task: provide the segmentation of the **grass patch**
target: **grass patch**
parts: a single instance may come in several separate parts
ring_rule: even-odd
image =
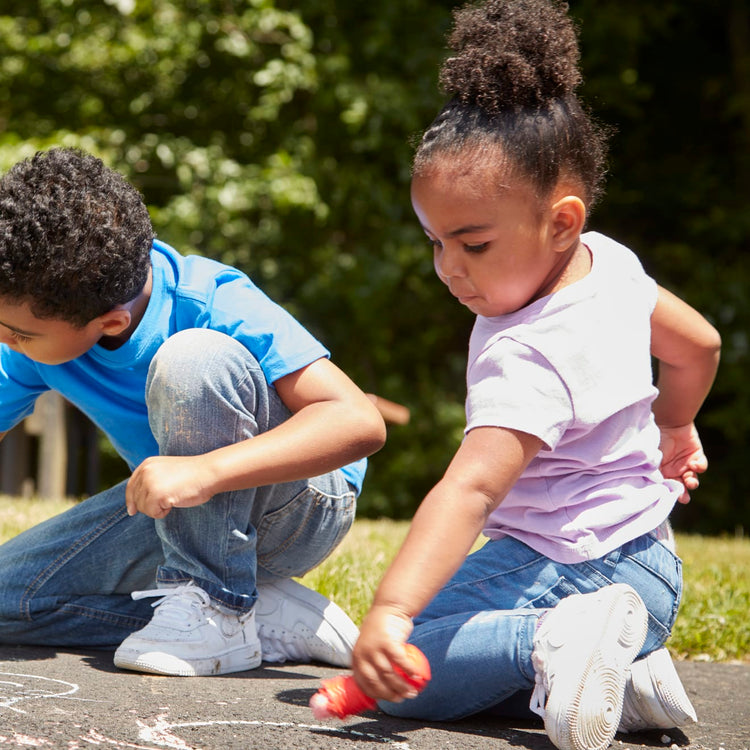
[[[683,659],[727,661],[732,660],[750,661],[750,572],[750,540],[677,534],[677,547],[684,564],[684,594],[680,612],[668,646],[674,656]],[[303,579],[304,583],[336,601],[359,624],[368,609],[375,588],[406,535],[409,522],[361,519],[356,521],[352,530],[329,558]],[[0,543],[25,529],[70,507],[74,502],[0,497]]]
[[[356,623],[360,624],[369,607],[374,592],[383,574],[398,550],[408,530],[408,523],[384,520],[356,520],[352,529],[339,546],[324,563],[306,575],[301,581],[332,599],[347,612]]]
[[[677,549],[683,561],[684,589],[681,607],[668,647],[675,658],[717,661],[750,661],[750,619],[746,616],[750,608],[750,540],[677,534]],[[358,520],[339,548],[319,567],[304,578],[304,582],[338,602],[358,624],[368,609],[372,593],[408,530],[408,522]]]
[[[679,657],[706,660],[750,660],[750,620],[747,615],[750,610],[750,540],[742,539],[677,535],[677,549],[683,561],[684,592],[680,611],[669,644],[671,650]]]
[[[14,498],[6,496],[0,496],[0,542],[4,542],[29,527],[60,513],[74,505],[76,501],[68,500],[46,500],[35,498]]]

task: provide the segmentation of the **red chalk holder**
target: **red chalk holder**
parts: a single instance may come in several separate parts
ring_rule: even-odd
[[[321,687],[316,694],[312,696],[309,704],[316,719],[336,718],[341,719],[374,708],[376,704],[375,700],[365,695],[356,683],[352,675],[341,675],[333,678],[322,680]],[[394,666],[395,670],[411,685],[420,692],[431,679],[431,672],[429,664],[423,653],[416,647],[411,644],[405,644],[412,667],[412,674],[408,675],[400,668]]]

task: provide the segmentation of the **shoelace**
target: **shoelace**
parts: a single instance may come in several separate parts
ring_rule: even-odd
[[[546,680],[546,660],[542,654],[537,651],[535,651],[532,657],[533,664],[535,669],[535,683],[528,708],[543,719],[545,718],[545,709],[548,692],[548,688]]]
[[[534,688],[531,697],[529,706],[530,710],[542,718],[545,719],[545,710],[547,694],[547,690],[540,675],[536,675]]]
[[[161,597],[155,602],[151,604],[152,608],[158,608],[154,616],[159,618],[166,626],[184,624],[186,620],[190,620],[196,613],[196,605],[209,606],[211,602],[210,598],[205,591],[191,582],[191,583],[171,588],[156,589],[132,592],[131,596],[135,600],[153,597]]]

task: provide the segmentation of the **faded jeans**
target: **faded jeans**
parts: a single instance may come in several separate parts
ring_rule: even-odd
[[[354,520],[356,492],[339,470],[315,478],[218,494],[202,506],[174,510],[158,521],[139,513],[130,518],[125,509],[125,482],[80,503],[67,512],[39,524],[0,546],[0,643],[116,648],[129,634],[148,624],[153,613],[150,601],[134,601],[129,594],[135,590],[176,585],[192,580],[222,606],[239,612],[251,609],[257,596],[256,582],[302,575],[322,562],[344,537]],[[150,425],[163,455],[196,455],[258,435],[286,420],[290,414],[246,348],[226,335],[211,330],[193,329],[175,334],[162,345],[151,364],[146,389]]]
[[[417,619],[410,641],[423,651],[431,664],[432,680],[417,698],[396,704],[381,702],[380,707],[390,714],[427,720],[454,720],[488,710],[511,715],[524,714],[535,678],[531,657],[535,630],[540,614],[571,594],[591,592],[613,583],[628,583],[642,598],[648,611],[648,631],[640,657],[662,646],[671,631],[677,613],[682,589],[680,560],[650,533],[626,544],[600,559],[573,564],[556,563],[510,536],[489,542],[468,558],[456,574]]]

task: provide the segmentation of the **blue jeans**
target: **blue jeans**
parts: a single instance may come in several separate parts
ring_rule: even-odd
[[[153,613],[150,601],[132,601],[131,591],[195,580],[217,603],[239,612],[251,609],[257,596],[256,582],[302,575],[322,562],[344,537],[354,520],[356,493],[340,471],[309,479],[218,494],[202,506],[173,510],[163,519],[155,520],[140,513],[130,518],[125,511],[125,481],[22,533],[0,547],[0,643],[116,648],[123,639],[149,622]],[[151,364],[145,392],[151,427],[163,455],[196,455],[255,436],[283,422],[290,414],[273,388],[269,387],[257,362],[244,347],[223,333],[197,329],[177,333],[163,344]]]
[[[628,543],[600,559],[574,564],[556,563],[509,536],[490,542],[469,557],[454,577],[415,621],[415,627],[410,640],[425,653],[432,667],[432,680],[417,698],[396,704],[381,702],[381,708],[392,715],[430,720],[455,720],[483,711],[510,708],[504,713],[517,713],[511,708],[522,692],[531,693],[535,677],[531,656],[537,621],[544,610],[555,607],[560,600],[572,594],[590,592],[613,583],[628,583],[639,593],[648,611],[648,632],[641,656],[662,646],[671,631],[678,609],[681,592],[681,562],[651,533]]]

